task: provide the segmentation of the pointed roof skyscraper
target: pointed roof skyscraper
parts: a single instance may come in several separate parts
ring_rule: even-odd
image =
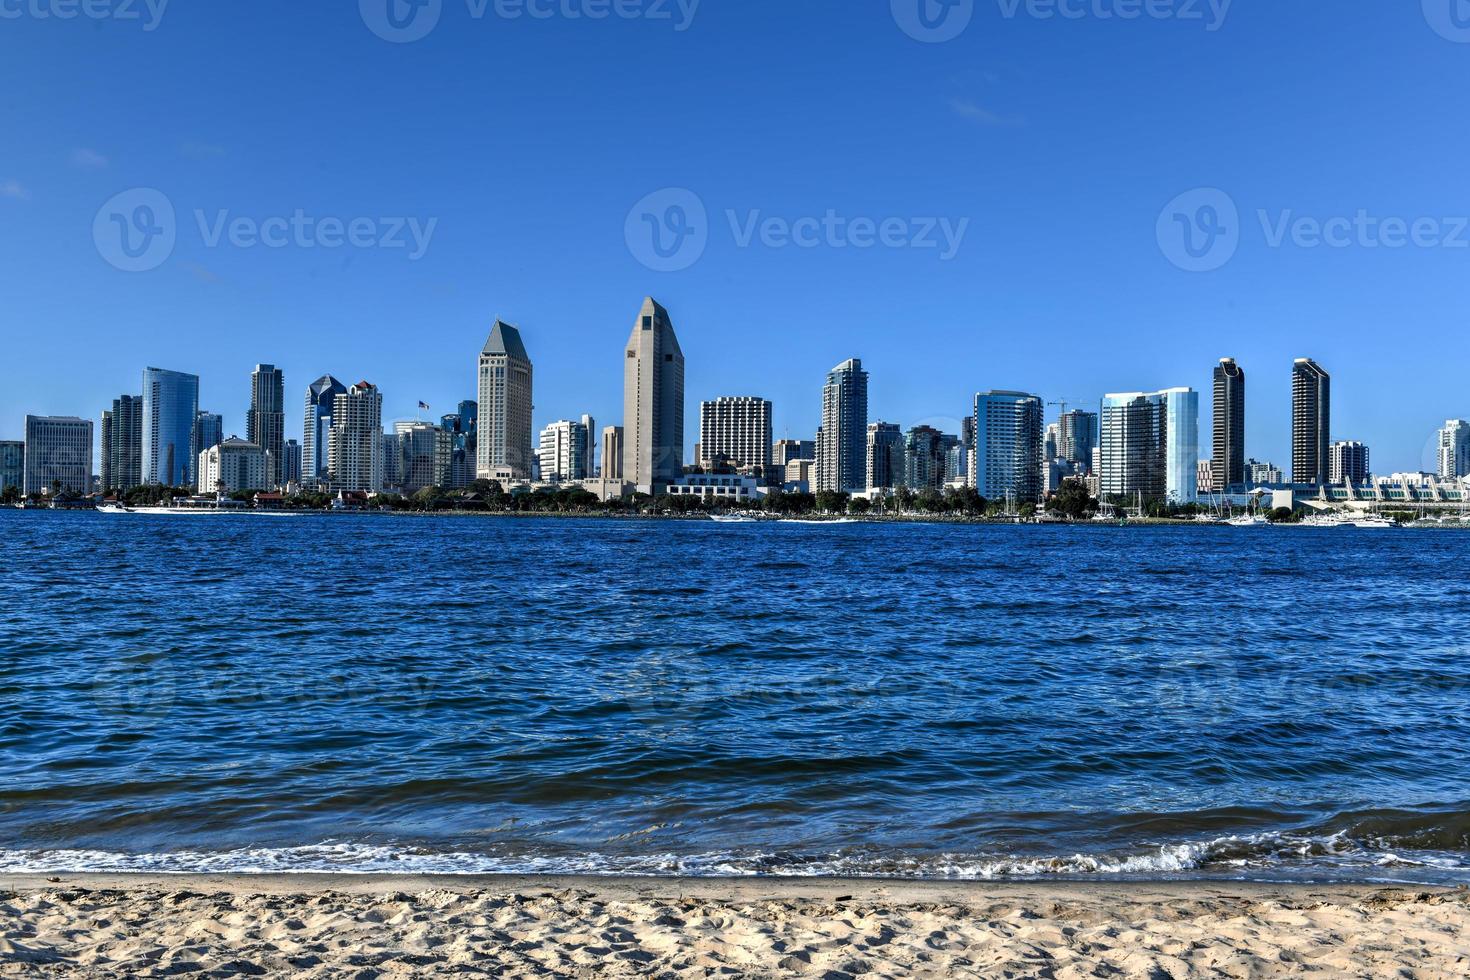
[[[681,477],[684,460],[684,384],[685,360],[667,311],[649,296],[644,302],[626,346],[624,365],[625,377],[624,446],[623,469],[624,479],[632,483],[642,492],[651,494]]]
[[[508,481],[530,480],[532,473],[532,365],[518,328],[497,318],[478,358],[478,407],[476,476],[481,479]]]

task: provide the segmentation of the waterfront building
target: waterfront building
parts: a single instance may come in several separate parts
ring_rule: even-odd
[[[194,437],[195,420],[199,410],[199,378],[191,374],[150,367],[143,374],[143,412],[141,452],[143,485],[193,486],[197,459]]]
[[[11,441],[0,441],[0,491],[13,487],[17,490],[23,490],[25,475],[24,467],[25,443],[19,440]]]
[[[551,423],[541,431],[539,441],[540,481],[551,483],[561,483],[592,479],[593,461],[591,457],[592,441],[589,437],[589,429],[593,423],[591,417],[583,416],[583,421],[563,420]]]
[[[1286,481],[1284,471],[1272,463],[1259,461],[1252,459],[1247,462],[1247,473],[1249,487],[1284,485]]]
[[[198,411],[195,417],[191,438],[191,450],[196,460],[199,453],[222,443],[224,439],[223,420],[221,414],[204,411]]]
[[[1054,422],[1046,426],[1044,442],[1043,460],[1053,460],[1059,458],[1059,449],[1061,437],[1060,432],[1060,424]]]
[[[477,478],[528,480],[532,477],[533,447],[532,440],[533,368],[518,328],[497,319],[478,358]]]
[[[25,430],[22,489],[26,495],[57,491],[87,495],[92,489],[93,422],[75,417],[46,417],[27,415],[24,420]]]
[[[650,297],[645,299],[626,346],[624,360],[624,434],[622,478],[634,484],[640,492],[654,494],[660,484],[672,482],[682,474],[684,454],[684,399],[685,359],[667,311]]]
[[[1043,421],[1044,405],[1040,396],[1014,391],[990,391],[977,394],[975,401],[976,445],[973,464],[975,487],[980,496],[993,500],[1013,498],[1017,503],[1041,501],[1044,485],[1041,468],[1044,434]]]
[[[1215,482],[1215,468],[1216,460],[1200,460],[1197,466],[1197,493],[1202,494],[1212,494],[1219,490]]]
[[[625,431],[622,426],[610,426],[603,429],[600,477],[606,481],[621,481],[625,478],[623,470]]]
[[[904,485],[905,473],[905,440],[900,426],[880,421],[869,424],[867,432],[866,467],[866,485],[868,489],[892,489]]]
[[[1324,485],[1330,482],[1330,375],[1312,360],[1303,358],[1294,362],[1292,378],[1292,483],[1305,485],[1314,484]]]
[[[1246,479],[1244,446],[1245,434],[1246,375],[1233,358],[1223,358],[1214,370],[1213,385],[1213,446],[1211,488],[1224,492],[1243,485]]]
[[[243,439],[232,437],[202,451],[198,460],[198,492],[202,494],[215,493],[231,494],[239,492],[269,490],[268,453],[259,445]]]
[[[943,434],[933,426],[922,425],[911,428],[905,435],[904,442],[902,485],[912,490],[939,489],[944,487],[946,458]]]
[[[679,497],[696,497],[711,503],[741,503],[759,500],[764,494],[762,480],[754,476],[731,474],[686,474],[660,488],[662,494]]]
[[[1439,434],[1438,461],[1438,475],[1443,479],[1452,480],[1470,475],[1470,422],[1462,420],[1448,420]]]
[[[103,412],[101,439],[101,485],[104,490],[129,490],[142,484],[142,444],[143,408],[141,396],[123,395],[113,401],[111,410]]]
[[[282,480],[285,485],[292,486],[300,486],[302,478],[302,447],[296,439],[287,439],[284,444],[284,450],[282,470]]]
[[[454,435],[442,427],[425,422],[413,422],[395,426],[392,473],[393,479],[390,483],[385,468],[385,483],[397,487],[405,494],[411,495],[429,487],[445,487],[449,478],[454,454]]]
[[[332,424],[328,439],[328,484],[335,492],[378,492],[384,487],[385,458],[382,422],[382,395],[375,386],[365,381],[360,381],[335,398],[332,414]]]
[[[1097,413],[1079,410],[1073,410],[1060,415],[1057,424],[1058,430],[1057,457],[1069,463],[1079,473],[1092,473],[1094,469],[1094,456],[1099,440],[1099,423]]]
[[[828,375],[823,392],[822,423],[817,432],[814,479],[816,492],[832,491],[858,493],[866,491],[866,441],[868,421],[868,396],[869,374],[863,370],[861,360],[854,358],[837,365]]]
[[[324,375],[308,387],[306,394],[302,446],[303,485],[319,485],[326,482],[329,476],[329,438],[332,422],[332,414],[337,396],[347,393],[346,386],[330,375]]]
[[[707,470],[732,469],[752,474],[761,479],[773,472],[772,417],[772,403],[765,399],[751,396],[722,397],[701,403],[700,438],[697,456],[698,465]]]
[[[815,459],[794,459],[787,463],[785,469],[783,488],[786,492],[799,493],[811,493]]]
[[[246,415],[247,441],[260,447],[266,454],[266,479],[269,486],[265,489],[274,489],[282,484],[284,471],[285,417],[283,373],[270,364],[258,364],[251,375],[251,403]]]
[[[963,435],[942,434],[942,447],[945,459],[945,477],[946,485],[953,485],[960,488],[968,486],[970,447],[965,443]]]
[[[1339,441],[1332,444],[1329,451],[1329,480],[1332,485],[1357,484],[1366,482],[1370,476],[1370,450],[1364,443],[1356,441]]]
[[[1106,499],[1116,497],[1133,498],[1140,493],[1146,498],[1162,498],[1178,504],[1197,502],[1198,426],[1198,393],[1188,388],[1175,388],[1151,393],[1135,392],[1104,395],[1101,414],[1100,491]]]

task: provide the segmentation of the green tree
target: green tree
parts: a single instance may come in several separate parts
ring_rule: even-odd
[[[1092,497],[1083,483],[1076,480],[1066,480],[1048,503],[1048,510],[1072,520],[1081,520],[1091,516],[1098,510],[1098,504]]]
[[[872,504],[866,497],[854,497],[849,502],[849,513],[856,515],[867,515],[872,509]]]

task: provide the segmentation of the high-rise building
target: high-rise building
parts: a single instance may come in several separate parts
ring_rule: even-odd
[[[723,397],[701,403],[699,465],[707,470],[730,468],[750,472],[762,479],[773,473],[772,416],[772,402],[758,397]]]
[[[1252,488],[1263,486],[1272,486],[1281,485],[1286,482],[1284,470],[1269,462],[1264,462],[1251,459],[1247,463],[1248,486]]]
[[[302,448],[303,484],[315,485],[326,482],[329,475],[329,437],[336,398],[348,390],[342,383],[330,375],[324,375],[309,386],[306,393]]]
[[[25,453],[25,445],[24,441],[0,441],[0,491],[13,487],[18,491],[24,489],[25,471],[24,467]]]
[[[1105,394],[1101,407],[1100,492],[1106,497],[1133,497],[1140,493],[1146,498],[1162,498],[1178,504],[1197,502],[1198,426],[1198,393],[1186,387],[1150,393]]]
[[[1042,470],[1044,405],[1040,396],[1014,391],[991,391],[977,394],[975,401],[976,445],[973,464],[975,488],[982,497],[994,500],[1013,498],[1017,503],[1041,501],[1045,482]]]
[[[866,490],[866,449],[868,418],[868,394],[869,374],[863,370],[861,360],[854,358],[837,365],[828,375],[823,391],[822,423],[818,430],[816,442],[815,491],[860,493]]]
[[[22,487],[24,494],[49,493],[54,490],[76,494],[88,494],[92,489],[93,422],[73,417],[45,417],[26,415],[25,420],[24,468]]]
[[[1462,420],[1448,420],[1439,434],[1438,463],[1438,471],[1441,478],[1449,480],[1470,476],[1470,422]]]
[[[287,439],[284,444],[284,450],[282,470],[282,483],[291,486],[300,486],[302,479],[302,449],[300,443],[294,439]]]
[[[890,489],[903,486],[905,479],[905,441],[900,425],[878,421],[869,424],[866,439],[866,485],[868,489]]]
[[[815,460],[815,440],[802,440],[784,439],[776,442],[773,447],[773,463],[779,470],[797,460]]]
[[[1329,478],[1331,483],[1335,485],[1351,484],[1355,486],[1367,483],[1370,478],[1370,450],[1364,443],[1357,441],[1337,441],[1332,444],[1329,450]]]
[[[620,426],[609,426],[602,430],[602,447],[600,477],[604,480],[623,480],[625,429]]]
[[[251,403],[246,416],[247,441],[262,448],[266,455],[266,481],[272,489],[284,483],[283,475],[284,471],[285,415],[283,374],[280,370],[269,364],[256,365],[251,377]]]
[[[1292,483],[1325,485],[1330,479],[1330,375],[1311,359],[1295,360],[1292,373]]]
[[[623,479],[635,485],[640,492],[655,493],[657,488],[672,482],[682,474],[684,445],[684,393],[685,359],[667,311],[651,298],[646,298],[626,346],[624,362],[624,442]]]
[[[384,435],[382,427],[382,395],[376,387],[365,381],[360,381],[335,398],[328,444],[329,485],[333,491],[379,492],[384,487]]]
[[[194,486],[197,460],[194,439],[195,418],[199,410],[199,378],[194,375],[150,367],[145,369],[143,377],[142,466],[142,483],[147,485]]]
[[[221,414],[204,411],[200,411],[196,413],[191,439],[191,449],[196,457],[205,450],[221,444],[224,440],[223,421]]]
[[[1214,494],[1217,490],[1215,479],[1215,460],[1200,460],[1197,466],[1197,493],[1202,494]]]
[[[497,319],[478,358],[477,478],[530,480],[534,451],[532,442],[533,368],[518,329]]]
[[[1093,457],[1099,441],[1099,422],[1097,413],[1078,410],[1072,410],[1061,415],[1057,421],[1058,434],[1057,457],[1071,464],[1078,473],[1091,473],[1093,469]]]
[[[395,441],[396,459],[392,468],[392,485],[409,495],[430,487],[445,487],[448,483],[453,461],[454,435],[442,427],[426,423],[414,422],[395,426]],[[385,483],[389,482],[385,469]]]
[[[946,447],[943,433],[927,424],[910,428],[904,438],[902,486],[919,491],[928,489],[937,490],[943,487],[946,479]]]
[[[547,425],[540,434],[539,447],[540,479],[545,482],[558,483],[589,479],[592,475],[593,461],[590,454],[593,442],[589,438],[590,417],[583,416],[584,421],[561,420]]]
[[[265,485],[269,480],[266,451],[257,444],[237,438],[231,438],[201,451],[198,463],[198,491],[205,494],[212,493],[230,494],[245,491],[255,491],[271,489]]]
[[[142,443],[143,409],[141,396],[123,395],[113,401],[111,410],[104,412],[101,436],[101,484],[104,490],[129,490],[142,484]]]
[[[1213,383],[1213,447],[1211,488],[1224,492],[1243,485],[1246,481],[1244,440],[1245,432],[1246,375],[1233,358],[1223,358],[1214,370]]]

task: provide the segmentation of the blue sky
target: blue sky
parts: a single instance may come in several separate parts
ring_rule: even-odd
[[[926,42],[911,0],[701,0],[572,0],[468,0],[442,0],[432,31],[406,44],[385,39],[384,1],[197,3],[91,0],[105,17],[58,18],[68,0],[0,0],[0,312],[6,351],[0,379],[0,438],[19,438],[24,413],[99,415],[115,395],[136,392],[146,364],[200,373],[203,403],[240,433],[255,362],[283,367],[292,405],[320,373],[380,384],[388,418],[412,417],[421,398],[439,414],[474,393],[474,359],[496,315],[520,324],[536,367],[536,425],[589,412],[605,425],[621,420],[621,350],[644,294],[669,307],[686,355],[691,446],[699,399],[753,393],[775,401],[777,435],[811,437],[826,370],[855,355],[872,371],[872,416],[906,424],[960,418],[976,390],[1015,387],[1086,406],[1107,392],[1191,385],[1207,393],[1215,360],[1234,355],[1249,372],[1248,454],[1287,463],[1290,362],[1312,355],[1334,374],[1334,436],[1368,441],[1378,471],[1428,466],[1428,443],[1444,418],[1470,415],[1466,324],[1470,200],[1463,98],[1470,60],[1470,10],[1451,20],[1451,0],[1400,3],[1221,0],[1063,0],[1064,18],[1045,0],[968,0],[935,28],[953,39]],[[148,271],[126,272],[111,214],[138,228],[138,188],[155,190],[175,213],[173,250],[143,254]],[[694,244],[666,270],[637,231],[693,200]],[[311,230],[276,248],[254,243],[251,230],[298,214]],[[359,243],[328,247],[330,219],[359,222]],[[789,244],[787,225],[803,236],[830,214],[840,230]],[[1194,259],[1182,247],[1184,229],[1213,249]],[[1336,244],[1314,244],[1313,225],[1333,222],[1327,225]],[[406,219],[433,233],[416,249]],[[212,240],[222,220],[247,223]]]

